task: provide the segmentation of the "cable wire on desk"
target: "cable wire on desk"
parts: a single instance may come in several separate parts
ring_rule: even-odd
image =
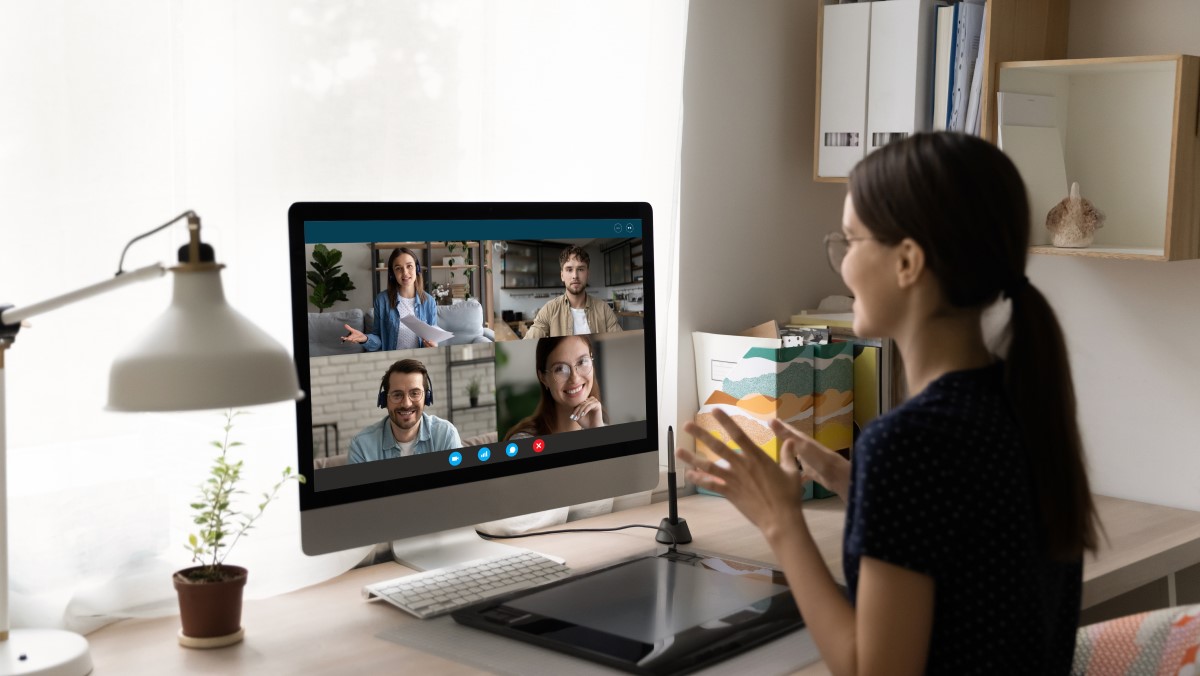
[[[644,528],[666,533],[671,539],[671,551],[675,550],[677,545],[674,535],[668,530],[660,526],[656,526],[640,524],[630,524],[622,526],[603,528],[587,528],[561,529],[509,535],[495,535],[476,530],[477,535],[485,539],[514,539],[555,534],[598,532],[612,532],[634,528]]]

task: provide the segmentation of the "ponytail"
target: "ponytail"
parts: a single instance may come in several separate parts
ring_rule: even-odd
[[[1088,483],[1076,413],[1076,401],[1064,338],[1054,312],[1040,291],[1027,283],[1014,285],[1006,295],[1012,299],[1008,354],[1005,364],[1005,386],[1029,454],[1035,495],[1042,519],[1047,547],[1052,557],[1061,560],[1075,560],[1085,551],[1095,552],[1098,545],[1098,519]]]

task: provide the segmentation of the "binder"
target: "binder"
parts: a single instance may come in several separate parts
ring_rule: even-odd
[[[857,162],[865,156],[869,41],[873,2],[824,6],[821,57],[821,99],[819,116],[817,176],[822,177],[846,177]]]
[[[981,32],[979,47],[974,66],[970,90],[970,96],[967,111],[966,122],[964,131],[969,134],[979,136],[981,129],[981,112],[983,72],[987,33],[985,25]],[[986,14],[984,20],[986,24]]]
[[[869,59],[867,133],[867,152],[916,132],[929,130],[931,121],[932,75],[935,41],[934,37],[936,14],[934,0],[890,0],[872,3]]]
[[[932,130],[945,130],[949,117],[952,55],[954,50],[954,33],[956,5],[937,7],[936,22],[936,38],[933,95],[933,107]]]
[[[952,99],[947,129],[954,131],[964,131],[976,58],[979,52],[984,11],[984,6],[968,0],[963,0],[955,5],[955,47],[953,56]]]

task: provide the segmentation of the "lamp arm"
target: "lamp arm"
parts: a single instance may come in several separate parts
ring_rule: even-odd
[[[188,218],[190,226],[194,221],[198,226],[199,220],[198,214],[191,210],[184,212],[167,222],[153,229],[135,237],[126,244],[119,260],[118,269],[115,275],[120,276],[124,274],[123,267],[124,258],[129,248],[135,242],[158,232],[172,225],[185,217]]]
[[[164,275],[167,270],[160,262],[150,265],[89,286],[85,287],[36,303],[19,308],[9,308],[0,313],[0,326],[18,326],[23,320],[87,298],[93,297],[132,283]]]

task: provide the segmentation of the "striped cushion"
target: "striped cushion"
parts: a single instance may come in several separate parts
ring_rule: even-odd
[[[1082,627],[1078,631],[1075,655],[1072,674],[1094,676],[1200,676],[1197,664],[1197,653],[1200,646],[1200,604],[1156,610],[1122,617]]]

